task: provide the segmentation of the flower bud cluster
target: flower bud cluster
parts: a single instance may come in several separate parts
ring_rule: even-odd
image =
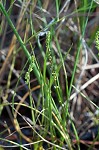
[[[31,62],[29,66],[27,73],[26,71],[25,79],[27,84],[29,84],[30,80],[30,73],[33,71],[35,58],[33,54],[31,57]]]

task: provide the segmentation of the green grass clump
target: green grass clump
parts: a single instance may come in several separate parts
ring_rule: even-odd
[[[78,123],[79,117],[81,117],[79,123],[84,115],[82,112],[90,111],[96,108],[99,109],[97,105],[92,102],[88,96],[86,91],[84,91],[85,94],[82,93],[82,84],[90,77],[88,72],[82,75],[83,70],[82,68],[86,67],[86,60],[88,54],[87,49],[87,39],[91,46],[90,39],[93,39],[94,33],[90,38],[86,38],[87,30],[87,26],[89,22],[90,14],[95,10],[96,6],[93,1],[89,2],[85,0],[78,2],[75,0],[73,4],[68,1],[64,2],[64,5],[60,0],[56,0],[51,6],[50,0],[42,2],[44,1],[37,0],[33,1],[33,0],[27,2],[20,0],[18,4],[16,4],[21,10],[24,14],[18,31],[11,19],[11,11],[13,7],[14,0],[12,0],[8,11],[7,11],[3,2],[0,2],[0,9],[2,14],[5,18],[6,22],[10,25],[11,29],[16,37],[16,41],[15,45],[16,55],[13,54],[15,58],[22,50],[25,57],[26,64],[22,66],[23,68],[20,72],[20,74],[17,81],[15,90],[13,90],[18,97],[16,90],[18,86],[19,81],[25,81],[24,83],[27,89],[27,93],[25,93],[23,97],[21,97],[19,103],[15,101],[15,94],[13,97],[11,102],[5,101],[4,105],[11,106],[13,114],[12,116],[10,109],[7,109],[12,123],[20,137],[20,144],[7,139],[0,138],[1,141],[4,141],[20,148],[20,150],[25,149],[29,149],[23,144],[22,146],[22,138],[26,141],[36,150],[43,150],[43,147],[47,145],[47,149],[53,149],[55,150],[60,149],[67,150],[65,149],[73,150],[75,147],[75,143],[78,150],[80,150],[80,133],[82,130],[77,127],[83,125]],[[32,137],[27,137],[22,131],[22,123],[20,123],[18,119],[19,115],[26,124],[32,131]],[[28,109],[31,113],[30,117],[22,116],[19,110],[21,108]],[[96,35],[96,46],[99,51],[99,30]],[[81,108],[85,100],[88,105],[85,109]],[[21,30],[21,24],[24,29],[21,36],[19,30]],[[2,114],[3,106],[3,102],[0,108],[0,115]],[[78,95],[71,101],[72,94]],[[84,65],[80,64],[82,63],[83,55],[85,59]],[[35,76],[36,84],[32,83],[32,78],[33,80]],[[4,34],[2,32],[3,25],[0,29],[0,34]],[[53,9],[53,4],[55,9],[47,10],[49,7]],[[11,82],[12,71],[9,79]],[[70,13],[65,14],[68,9]],[[75,8],[71,13],[71,8]],[[48,14],[51,18],[46,18]],[[55,16],[50,13],[56,13]],[[27,97],[29,101],[25,101]],[[72,5],[75,7],[68,7]],[[37,19],[34,19],[36,15]],[[88,31],[88,37],[90,34]],[[11,134],[10,130],[8,134]],[[85,77],[85,81],[83,78]],[[10,83],[8,87],[10,87]],[[2,136],[3,133],[0,134]],[[40,14],[38,13],[43,12]]]

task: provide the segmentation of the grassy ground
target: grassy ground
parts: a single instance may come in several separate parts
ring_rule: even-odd
[[[62,0],[8,0],[1,0],[0,3],[0,150],[9,149],[30,150],[28,149],[41,150],[46,149],[55,150],[59,149],[68,150],[78,150],[89,149],[87,150],[99,149],[99,134],[98,130],[99,120],[99,91],[99,63],[98,54],[99,44],[98,35],[96,40],[95,38],[99,28],[99,6],[98,1],[88,0],[84,0],[80,1],[76,0],[73,1],[69,0],[60,1]]]

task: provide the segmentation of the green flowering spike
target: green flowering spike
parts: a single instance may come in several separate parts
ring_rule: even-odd
[[[33,54],[31,57],[32,62],[33,64],[35,60],[35,56]]]
[[[96,34],[95,41],[96,39],[96,47],[98,50],[99,52],[99,30]],[[98,54],[99,56],[99,53]]]
[[[29,64],[28,72],[32,72],[33,70],[33,64],[31,64],[30,66]]]
[[[47,52],[46,50],[47,54],[48,60],[50,63],[51,65],[52,63],[52,58],[50,46],[51,37],[51,33],[52,32],[48,31],[46,37],[46,44]]]
[[[47,32],[46,43],[49,44],[51,36],[51,35],[50,31]]]
[[[50,51],[50,43],[51,35],[50,31],[47,32],[46,41],[46,46],[49,51]]]
[[[29,83],[30,79],[30,73],[28,72],[26,72],[25,78],[27,85]]]
[[[52,63],[52,56],[49,56],[49,62]]]
[[[34,66],[35,56],[33,54],[31,57],[31,62],[28,69],[28,72],[26,72],[25,78],[26,80],[27,85],[30,81],[30,74],[33,70]]]
[[[52,72],[52,75],[55,81],[57,80],[57,76],[55,72]]]
[[[28,72],[26,72],[25,78],[26,80],[27,85],[30,81],[30,74],[33,70],[34,66],[35,56],[33,54],[31,57],[31,62],[28,69]]]

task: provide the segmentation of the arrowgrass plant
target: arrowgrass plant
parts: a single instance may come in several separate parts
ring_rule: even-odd
[[[55,9],[50,10],[54,12],[47,11],[48,7],[52,7],[50,1],[44,3],[39,0],[23,1],[20,0],[16,6],[20,7],[20,9],[26,9],[26,14],[24,10],[25,17],[24,14],[22,20],[22,25],[25,29],[24,37],[22,37],[12,21],[11,20],[11,11],[14,5],[14,0],[12,0],[8,12],[5,7],[6,3],[0,2],[0,9],[3,16],[5,16],[5,20],[6,20],[17,39],[19,46],[17,54],[22,50],[27,60],[26,64],[24,65],[18,78],[14,92],[12,102],[10,102],[4,98],[4,102],[8,111],[13,125],[20,138],[20,141],[16,142],[7,137],[6,139],[0,138],[1,141],[6,141],[4,142],[13,144],[7,147],[17,146],[21,149],[28,149],[28,148],[37,150],[48,149],[62,149],[66,150],[67,149],[72,150],[77,147],[78,150],[81,150],[80,143],[79,130],[77,129],[78,125],[75,120],[75,114],[77,114],[76,110],[72,112],[71,107],[75,106],[75,98],[72,104],[70,100],[72,93],[76,91],[76,95],[79,93],[85,99],[90,103],[90,107],[96,107],[98,110],[98,106],[88,98],[84,94],[80,92],[80,86],[79,80],[81,80],[82,74],[77,73],[80,63],[82,60],[83,51],[86,52],[86,45],[85,37],[90,14],[94,11],[97,6],[92,0],[91,3],[87,2],[84,0],[81,2],[77,2],[77,0],[74,0],[74,5],[76,9],[72,13],[69,5],[71,6],[70,0],[64,2],[63,7],[61,0],[56,0],[55,3],[53,2]],[[65,45],[64,52],[61,47],[64,41],[69,41],[64,39],[64,35],[69,38],[68,31],[69,29],[78,37],[75,54],[71,51],[74,49],[74,43],[70,43],[68,47]],[[19,103],[16,102],[15,99],[17,95],[17,90],[19,82],[23,77],[24,83],[28,91],[25,94],[21,99]],[[25,123],[31,131],[32,135],[30,138],[23,132],[22,123],[18,122],[20,117]],[[71,56],[72,52],[75,57],[70,57],[70,67],[73,63],[70,76],[69,73],[67,65],[68,61],[68,56]],[[24,116],[18,111],[22,108],[27,109],[31,114],[27,117],[28,112]],[[99,50],[99,35],[97,31],[96,40],[97,47]],[[37,80],[36,85],[31,83],[33,76],[34,75]],[[68,9],[69,8],[71,13],[65,16],[64,14]],[[76,19],[69,19],[76,13]],[[33,12],[35,12],[34,14],[37,18],[33,21]],[[9,79],[11,83],[12,69]],[[56,12],[56,16],[51,16],[51,14]],[[9,104],[12,107],[12,113],[9,108]],[[79,13],[84,14],[79,18]],[[41,16],[39,16],[39,12],[43,12]],[[28,4],[27,9],[25,8],[25,4]],[[24,144],[23,139],[28,143]],[[47,15],[52,17],[47,19]],[[61,38],[63,39],[63,41],[59,42]],[[63,37],[59,36],[63,33]],[[38,51],[36,55],[35,49]],[[5,107],[1,103],[2,108]],[[67,27],[63,26],[69,26],[67,31]],[[39,10],[36,13],[36,9]],[[0,29],[0,30],[2,34],[2,29]],[[39,55],[42,58],[38,58]],[[27,68],[27,62],[29,67]],[[74,145],[76,140],[76,146]],[[2,147],[5,147],[2,143]],[[79,79],[77,76],[79,74]],[[7,87],[10,88],[10,85]],[[2,114],[2,109],[1,110],[1,114]],[[9,133],[10,135],[13,133]],[[77,24],[76,26],[75,21]],[[62,78],[61,80],[60,75]],[[36,96],[34,94],[35,92]]]

